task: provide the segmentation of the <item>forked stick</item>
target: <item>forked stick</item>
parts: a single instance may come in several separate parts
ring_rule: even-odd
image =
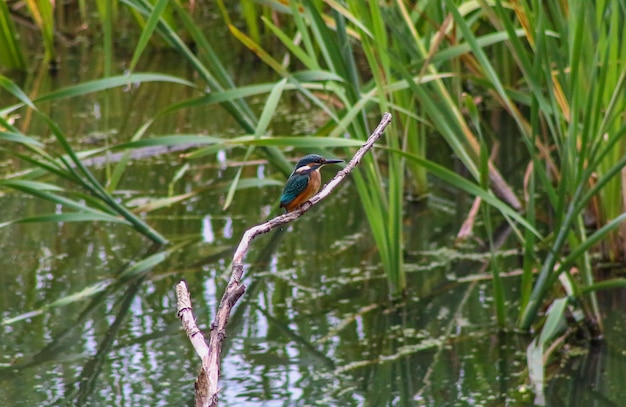
[[[231,277],[218,307],[215,318],[211,326],[209,342],[208,347],[203,334],[197,327],[192,311],[190,296],[184,281],[179,282],[176,287],[178,315],[189,338],[194,348],[202,360],[202,369],[195,384],[196,392],[196,407],[205,406],[215,407],[218,403],[218,382],[220,371],[221,354],[223,342],[226,336],[226,328],[232,308],[244,293],[246,288],[241,282],[244,272],[243,262],[251,242],[258,235],[267,233],[272,230],[295,220],[307,212],[310,208],[329,195],[348,175],[360,162],[365,155],[382,135],[386,127],[391,123],[392,115],[385,112],[379,124],[364,144],[355,154],[346,167],[338,172],[333,179],[308,201],[293,211],[276,217],[262,224],[250,228],[245,231],[233,257]]]

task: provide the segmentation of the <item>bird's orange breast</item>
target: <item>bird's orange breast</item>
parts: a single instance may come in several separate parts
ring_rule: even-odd
[[[310,173],[308,182],[306,187],[302,193],[301,193],[293,200],[286,205],[285,204],[285,209],[289,212],[298,207],[315,195],[319,191],[321,184],[321,176],[318,170],[315,170]]]

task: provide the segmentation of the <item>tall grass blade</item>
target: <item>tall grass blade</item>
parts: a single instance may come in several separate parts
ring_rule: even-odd
[[[6,68],[22,70],[26,69],[26,65],[23,53],[18,38],[16,30],[10,15],[10,10],[7,2],[3,1],[0,4],[0,44],[4,44],[0,48],[0,65]]]
[[[26,0],[26,4],[30,13],[39,29],[41,30],[44,47],[45,57],[45,61],[49,63],[55,63],[56,57],[54,31],[54,2],[47,0]]]
[[[256,139],[266,134],[270,121],[274,115],[286,83],[286,79],[281,79],[276,85],[269,95],[264,106],[264,108],[255,130],[254,137]],[[243,167],[240,167],[237,172],[225,199],[223,209],[227,209],[232,202],[235,192],[238,187],[238,183],[242,173]],[[250,145],[246,151],[243,161],[247,161],[254,150],[255,146]]]
[[[155,5],[142,31],[136,47],[135,48],[128,70],[133,72],[138,61],[149,42],[155,30],[163,12],[168,4],[170,0],[158,0]]]

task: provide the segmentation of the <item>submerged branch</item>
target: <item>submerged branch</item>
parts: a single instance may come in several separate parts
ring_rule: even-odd
[[[351,172],[361,161],[365,155],[382,135],[392,118],[391,114],[385,113],[379,124],[364,144],[355,154],[346,167],[338,172],[333,179],[308,201],[293,211],[276,217],[262,224],[250,228],[246,230],[234,254],[232,265],[232,273],[224,294],[219,304],[215,318],[212,324],[208,348],[205,348],[204,340],[198,345],[198,338],[204,339],[200,335],[191,335],[197,328],[188,328],[187,322],[193,321],[195,327],[195,321],[191,312],[187,315],[190,319],[183,320],[184,310],[191,311],[190,300],[188,308],[183,302],[182,308],[179,298],[179,316],[194,347],[202,359],[202,370],[196,382],[196,406],[217,406],[218,398],[218,384],[222,346],[226,335],[226,329],[232,308],[244,293],[246,288],[241,282],[244,272],[244,260],[252,240],[259,235],[267,233],[274,229],[296,220],[323,199],[327,197]],[[202,404],[200,397],[208,404]],[[179,295],[178,285],[176,294]]]

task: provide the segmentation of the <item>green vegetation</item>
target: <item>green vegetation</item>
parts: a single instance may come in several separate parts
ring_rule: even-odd
[[[498,1],[392,2],[335,1],[241,2],[241,9],[231,10],[218,1],[223,19],[231,34],[277,74],[274,82],[237,86],[185,1],[126,0],[121,2],[98,1],[105,61],[103,79],[54,92],[32,100],[5,76],[0,82],[20,103],[0,109],[1,140],[5,141],[5,151],[33,166],[31,171],[3,180],[2,185],[76,209],[62,219],[124,221],[155,241],[165,243],[165,239],[110,197],[129,160],[122,160],[104,183],[98,182],[80,162],[92,152],[76,152],[61,129],[38,108],[39,103],[101,91],[133,82],[163,81],[194,89],[194,98],[163,108],[159,116],[194,107],[220,104],[240,126],[244,135],[234,138],[170,136],[142,139],[151,121],[136,131],[132,140],[113,148],[126,151],[150,145],[204,144],[188,157],[198,158],[224,148],[246,148],[245,158],[261,155],[286,175],[291,168],[281,148],[287,146],[329,154],[343,148],[346,156],[365,138],[383,111],[391,111],[395,120],[386,133],[385,145],[364,161],[353,179],[393,294],[409,290],[404,270],[403,209],[408,196],[422,196],[428,192],[427,173],[481,199],[481,218],[493,255],[494,314],[501,328],[512,327],[505,314],[505,300],[497,260],[497,248],[491,237],[497,221],[508,222],[524,255],[517,327],[525,331],[542,323],[541,307],[552,304],[541,347],[557,336],[568,309],[579,310],[591,332],[602,332],[602,320],[596,297],[597,290],[625,286],[622,280],[596,280],[592,256],[613,260],[623,260],[625,135],[626,32],[623,28],[624,7],[620,1]],[[141,30],[129,67],[132,73],[150,44],[167,45],[192,67],[198,83],[164,75],[135,73],[119,77],[113,70],[112,20],[131,15]],[[285,92],[297,92],[328,120],[315,137],[269,137],[268,129]],[[499,167],[507,157],[488,157],[504,134],[490,124],[490,112],[508,116],[516,123],[515,136],[527,149],[528,161],[509,177],[525,180],[517,192],[509,187]],[[30,108],[45,119],[64,155],[55,155],[8,122],[9,113]],[[23,57],[10,16],[12,3],[0,7],[3,41],[13,45],[0,50],[4,67],[24,69]],[[52,13],[43,2],[28,2],[33,20],[41,30],[47,60],[55,59]],[[441,137],[467,172],[467,178],[437,163],[425,139],[429,137]],[[74,183],[76,190],[61,189],[55,182],[36,180],[46,173]],[[230,186],[225,207],[230,204],[238,188],[246,187],[240,170]],[[264,108],[258,117],[245,98],[265,96]],[[232,23],[229,13],[244,13],[248,31]],[[59,219],[51,215],[28,221]],[[26,152],[12,148],[18,142]]]

